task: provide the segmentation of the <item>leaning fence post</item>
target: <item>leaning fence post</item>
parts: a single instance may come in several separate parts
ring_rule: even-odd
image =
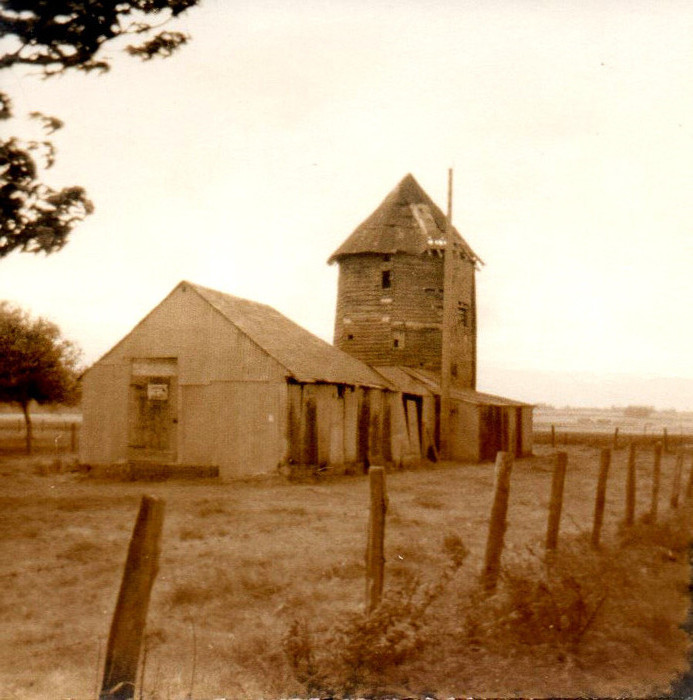
[[[368,612],[372,612],[379,604],[382,596],[384,576],[384,535],[387,500],[385,489],[385,475],[384,468],[380,466],[372,466],[369,470],[370,494],[370,509],[369,526],[366,556],[366,607]]]
[[[636,453],[634,441],[630,440],[627,469],[626,488],[625,521],[625,525],[629,527],[633,526],[635,518],[636,488],[635,455]]]
[[[670,502],[670,507],[675,510],[678,507],[680,491],[684,456],[682,450],[679,450],[676,458]]]
[[[559,527],[562,507],[565,476],[568,456],[566,452],[557,452],[552,480],[551,493],[545,548],[547,552],[553,551],[557,548]]]
[[[138,663],[151,590],[157,571],[165,501],[151,496],[143,496],[130,543],[122,581],[110,630],[105,660],[103,680],[99,700],[130,700],[134,697]]]
[[[616,427],[614,431],[613,444],[613,451],[618,450],[618,446],[619,442],[618,443],[619,433],[619,427]]]
[[[656,522],[658,511],[658,502],[660,486],[661,461],[662,453],[662,442],[657,442],[654,447],[654,458],[652,480],[651,503],[649,516],[652,523]]]
[[[556,434],[555,425],[551,424],[551,447],[555,449],[556,443]]]
[[[602,448],[600,455],[600,467],[598,479],[591,543],[594,548],[598,548],[603,520],[608,474],[611,458],[611,450],[607,448]]]
[[[496,588],[500,572],[500,563],[503,546],[504,536],[507,524],[506,520],[509,497],[510,483],[510,478],[513,462],[513,455],[509,452],[497,452],[495,471],[494,498],[491,513],[482,579],[483,588],[490,593]]]

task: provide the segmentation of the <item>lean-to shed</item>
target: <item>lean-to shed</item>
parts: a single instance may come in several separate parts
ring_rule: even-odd
[[[531,455],[533,444],[533,405],[522,402],[465,388],[452,388],[451,393],[451,433],[450,458],[457,461],[477,462],[495,459],[497,451],[508,451],[519,457]],[[401,393],[405,408],[409,405],[418,407],[421,423],[422,450],[427,457],[435,456],[440,442],[440,383],[439,376],[430,371],[406,367],[377,367],[378,371]]]
[[[83,378],[83,425],[81,462],[94,465],[130,462],[218,467],[222,479],[271,472],[283,464],[340,465],[365,465],[371,462],[398,462],[421,455],[421,444],[410,435],[404,405],[385,377],[362,362],[318,338],[268,306],[183,281],[122,340],[86,372]]]

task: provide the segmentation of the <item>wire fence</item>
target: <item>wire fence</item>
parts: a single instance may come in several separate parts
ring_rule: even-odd
[[[81,424],[81,416],[56,416],[33,418],[31,422],[32,428],[32,453],[39,454],[69,454],[78,452]],[[26,424],[23,416],[8,415],[0,417],[0,454],[20,454],[26,452]]]

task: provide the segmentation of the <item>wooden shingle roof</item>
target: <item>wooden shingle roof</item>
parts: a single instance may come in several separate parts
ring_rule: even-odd
[[[224,317],[287,370],[288,375],[299,382],[321,382],[373,387],[388,388],[388,382],[366,364],[317,337],[267,305],[237,297],[188,282],[181,282],[197,293]]]
[[[411,174],[407,174],[387,196],[380,205],[347,239],[327,260],[330,264],[345,256],[365,253],[388,254],[404,253],[419,255],[431,251],[439,251],[445,249],[446,216],[421,187]],[[475,263],[482,262],[462,237],[457,230],[453,228],[453,245],[465,257]]]

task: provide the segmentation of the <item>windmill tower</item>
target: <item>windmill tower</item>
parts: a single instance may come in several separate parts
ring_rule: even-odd
[[[443,343],[443,297],[447,218],[409,173],[392,190],[377,209],[361,224],[331,256],[327,262],[339,264],[339,277],[334,342],[337,347],[374,366],[401,366],[427,369],[440,374]],[[452,261],[448,287],[454,311],[446,336],[449,340],[450,382],[453,387],[476,389],[476,333],[475,269],[482,261],[453,227],[452,232]]]

